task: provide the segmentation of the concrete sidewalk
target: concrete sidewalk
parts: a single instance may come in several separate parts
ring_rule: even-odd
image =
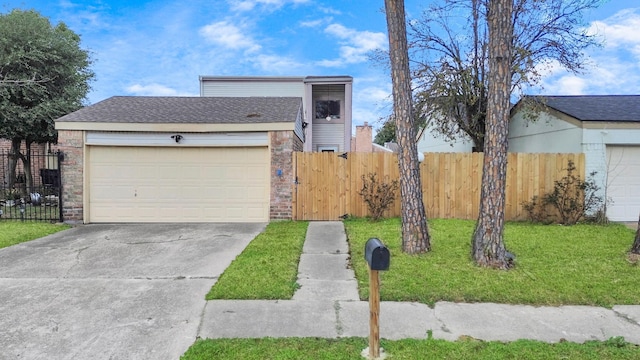
[[[349,255],[345,232],[341,222],[312,222],[309,226],[299,266],[298,282],[301,287],[295,294],[292,300],[268,301],[241,301],[219,300],[207,302],[198,334],[200,338],[314,337],[334,338],[345,337],[369,337],[369,311],[368,302],[359,300],[356,281],[353,272],[348,266]],[[447,302],[438,302],[433,309],[421,303],[391,302],[381,302],[380,329],[381,337],[386,339],[425,338],[430,330],[434,338],[452,340],[467,336],[483,340],[513,341],[519,339],[530,339],[548,342],[570,341],[579,343],[590,340],[605,340],[615,336],[623,336],[627,342],[640,344],[640,306],[616,306],[611,309],[583,306],[540,307],[483,303],[475,304],[463,304]]]

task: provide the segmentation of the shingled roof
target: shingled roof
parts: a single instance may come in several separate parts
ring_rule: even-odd
[[[166,123],[211,124],[273,123],[295,122],[302,106],[302,99],[295,97],[137,97],[131,97],[115,96],[59,118],[56,122],[89,122],[112,123]]]
[[[640,95],[610,95],[592,96],[535,96],[534,98],[549,107],[582,121],[601,121],[624,122],[640,122]]]

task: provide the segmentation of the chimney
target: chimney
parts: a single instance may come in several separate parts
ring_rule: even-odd
[[[373,152],[372,141],[372,127],[365,121],[363,126],[356,126],[356,135],[355,148],[355,152]]]

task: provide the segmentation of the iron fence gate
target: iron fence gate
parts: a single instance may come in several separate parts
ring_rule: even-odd
[[[62,205],[62,192],[61,173],[62,153],[57,152],[35,151],[15,153],[9,151],[0,151],[0,181],[0,220],[21,220],[63,222]]]

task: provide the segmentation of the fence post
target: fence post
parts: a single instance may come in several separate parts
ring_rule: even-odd
[[[59,183],[58,192],[58,202],[59,218],[59,222],[64,222],[63,207],[63,192],[62,171],[62,167],[63,167],[62,163],[64,160],[64,154],[60,151],[57,152],[58,172],[57,174],[58,178],[58,185]]]

